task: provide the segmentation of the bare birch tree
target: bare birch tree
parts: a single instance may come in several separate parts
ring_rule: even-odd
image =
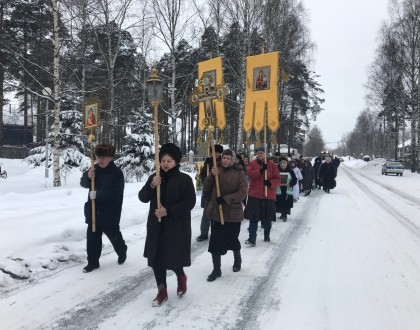
[[[170,96],[171,102],[170,109],[166,111],[171,121],[171,130],[170,134],[172,143],[177,143],[177,119],[180,115],[181,109],[178,110],[175,105],[175,86],[177,77],[176,58],[176,46],[186,32],[188,26],[192,17],[191,15],[183,16],[186,10],[185,0],[152,0],[152,6],[156,17],[155,26],[156,31],[155,35],[168,49],[170,54],[172,67],[171,83],[170,84]]]

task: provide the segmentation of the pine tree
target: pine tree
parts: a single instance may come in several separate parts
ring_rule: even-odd
[[[150,127],[150,123],[153,122],[152,113],[143,110],[142,113],[133,114],[132,132],[125,137],[125,143],[119,158],[115,163],[120,167],[124,174],[125,179],[127,182],[134,181],[138,181],[142,180],[144,175],[148,175],[155,167],[154,156],[154,137]]]

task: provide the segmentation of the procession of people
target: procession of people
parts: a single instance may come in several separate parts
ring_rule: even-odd
[[[203,210],[200,226],[200,236],[195,240],[199,243],[208,241],[208,251],[211,255],[212,269],[207,279],[210,283],[222,276],[221,265],[222,257],[230,250],[233,254],[232,272],[239,272],[242,268],[241,244],[239,237],[244,220],[248,220],[248,239],[244,242],[247,247],[257,246],[257,235],[259,222],[264,232],[262,242],[271,243],[270,234],[273,222],[280,220],[286,221],[291,214],[294,203],[299,202],[299,195],[309,196],[312,189],[321,188],[327,193],[336,187],[337,163],[333,163],[331,157],[317,157],[313,163],[307,159],[288,157],[277,152],[274,157],[267,157],[265,146],[256,148],[254,157],[245,153],[238,154],[229,148],[224,149],[222,145],[214,145],[214,158],[208,157],[199,174],[203,184],[201,203]],[[138,193],[140,202],[149,204],[146,236],[143,256],[147,259],[148,266],[152,269],[156,282],[157,294],[151,305],[160,306],[168,299],[167,280],[167,270],[174,272],[177,278],[177,296],[182,297],[187,291],[187,276],[183,268],[191,266],[191,247],[192,235],[191,212],[196,205],[196,190],[191,176],[179,170],[182,157],[180,148],[172,143],[166,143],[161,146],[158,156],[158,170],[151,174]],[[119,227],[123,202],[124,184],[124,176],[113,160],[115,152],[114,146],[107,144],[99,144],[93,149],[98,163],[82,174],[80,185],[89,189],[88,198],[84,208],[87,227],[87,265],[83,268],[83,272],[90,273],[100,267],[99,261],[102,248],[102,233],[108,237],[118,257],[117,261],[121,266],[127,258],[127,247]]]

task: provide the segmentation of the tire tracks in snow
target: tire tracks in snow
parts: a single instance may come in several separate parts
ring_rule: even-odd
[[[252,287],[250,287],[239,305],[241,306],[240,315],[237,321],[230,329],[262,329],[259,320],[259,316],[273,308],[279,308],[281,301],[281,296],[276,299],[272,297],[273,289],[273,284],[278,281],[278,277],[283,267],[292,254],[297,242],[304,233],[308,231],[308,223],[310,218],[310,214],[314,212],[318,207],[320,200],[324,194],[315,192],[308,198],[297,213],[293,216],[293,220],[289,223],[289,227],[283,235],[281,241],[275,243],[275,247],[272,252],[272,257],[267,265],[267,270],[266,275],[256,278]]]
[[[396,208],[383,197],[374,191],[370,189],[353,174],[349,169],[343,168],[345,172],[351,179],[366,195],[370,199],[375,203],[379,205],[386,210],[390,214],[399,222],[413,235],[420,240],[420,227],[411,220],[405,216]],[[409,204],[416,207],[420,209],[420,200],[414,197],[402,192],[397,189],[389,187],[378,182],[362,174],[358,173],[364,178],[371,182],[372,182],[389,191],[396,195],[399,198],[401,198],[407,202],[407,200],[416,205]]]
[[[391,187],[380,182],[372,178],[365,174],[358,172],[357,173],[366,179],[375,183],[385,189],[399,196],[404,199],[413,203],[413,206],[420,208],[420,199],[406,193],[398,189]],[[351,174],[350,174],[348,169],[344,167],[344,171],[348,174],[353,178],[355,177]]]
[[[96,296],[77,305],[51,320],[47,323],[42,324],[38,329],[87,329],[99,329],[100,323],[113,316],[126,305],[131,303],[143,294],[143,292],[155,287],[155,279],[152,271],[147,267],[134,275],[128,276],[112,282],[112,288],[111,286],[104,291],[96,295]],[[198,243],[194,240],[191,247],[191,258],[192,262],[197,257],[204,253],[207,249],[207,244],[202,244]],[[192,215],[192,221],[201,221],[202,212],[197,212],[197,215]],[[153,324],[142,325],[142,329],[148,329],[153,328]]]

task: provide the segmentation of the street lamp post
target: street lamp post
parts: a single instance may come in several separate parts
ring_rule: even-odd
[[[157,74],[157,69],[153,68],[150,76],[147,80],[147,86],[148,98],[150,103],[154,108],[154,132],[155,154],[156,172],[156,176],[160,176],[160,168],[158,151],[159,147],[158,126],[158,107],[162,99],[163,89],[163,82]],[[157,208],[160,208],[161,205],[160,200],[160,185],[156,187],[157,193]],[[158,218],[159,223],[161,218]]]
[[[43,87],[45,88],[42,90],[42,94],[47,97],[45,97],[45,135],[46,133],[45,140],[45,178],[49,178],[49,163],[48,136],[48,98],[51,94],[51,89],[48,87]]]

